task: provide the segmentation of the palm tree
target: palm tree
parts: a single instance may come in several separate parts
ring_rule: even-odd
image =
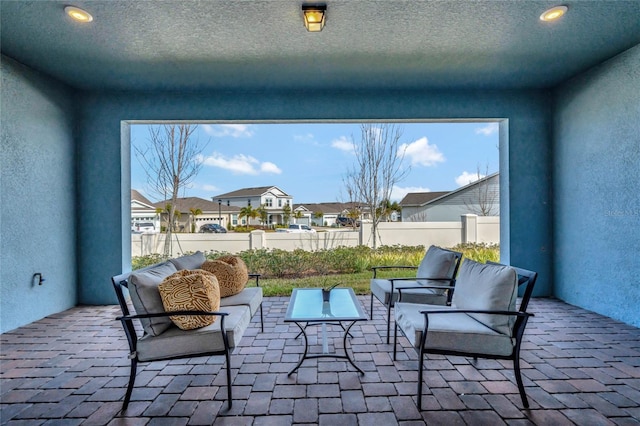
[[[201,214],[204,212],[199,208],[190,208],[190,220],[191,224],[190,229],[191,227],[191,233],[195,232],[196,225],[195,221],[196,216]]]
[[[394,211],[400,214],[401,210],[401,207],[395,200],[392,204],[387,198],[380,203],[380,206],[376,210],[377,216],[390,222],[391,216]]]
[[[301,219],[303,216],[302,212],[299,210],[298,210],[293,213],[293,217],[296,219]]]
[[[240,219],[244,217],[245,217],[249,220],[247,220],[247,225],[251,224],[250,223],[250,219],[254,219],[258,217],[259,217],[259,212],[255,209],[253,209],[249,204],[249,206],[241,208],[239,215]]]
[[[323,220],[322,219],[324,215],[322,211],[317,211],[319,212],[314,212],[313,217],[317,219],[320,219],[320,226],[324,226]]]
[[[290,221],[291,213],[291,207],[289,204],[285,204],[283,208],[283,223],[284,225],[288,225]]]
[[[256,210],[257,214],[260,219],[262,226],[263,224],[264,226],[268,219],[268,212],[264,204],[259,206]]]

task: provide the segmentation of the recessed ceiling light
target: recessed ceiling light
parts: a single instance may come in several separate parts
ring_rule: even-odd
[[[547,10],[540,15],[540,20],[547,22],[556,20],[562,17],[568,10],[567,6],[557,6]]]
[[[79,8],[72,6],[66,6],[64,9],[65,13],[74,20],[78,22],[85,23],[92,22],[93,18],[91,14]]]

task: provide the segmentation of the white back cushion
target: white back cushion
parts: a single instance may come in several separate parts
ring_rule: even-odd
[[[509,266],[486,264],[482,264],[465,258],[460,268],[452,301],[452,305],[459,309],[514,311],[517,297],[517,272]],[[515,316],[479,314],[470,314],[475,319],[496,331],[505,334],[509,334],[515,321]]]

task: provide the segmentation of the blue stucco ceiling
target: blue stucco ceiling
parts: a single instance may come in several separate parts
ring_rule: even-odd
[[[286,0],[130,1],[2,1],[0,5],[2,54],[77,88],[92,90],[284,90],[461,89],[510,89],[555,87],[575,75],[635,45],[640,43],[640,1],[564,1],[570,11],[560,22],[542,23],[537,17],[546,9],[559,3],[548,1],[470,1],[466,0],[432,1],[376,0],[327,1],[327,25],[322,33],[308,33],[302,25],[301,1]],[[62,12],[67,3],[82,7],[94,15],[94,22],[84,25],[74,23]]]

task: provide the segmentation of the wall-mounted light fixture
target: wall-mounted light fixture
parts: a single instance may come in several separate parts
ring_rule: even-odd
[[[547,22],[554,21],[561,18],[568,10],[567,6],[557,6],[547,10],[540,15],[540,20]]]
[[[73,6],[66,6],[64,9],[65,13],[74,20],[81,23],[88,23],[93,21],[93,18],[91,14],[84,10]]]
[[[304,24],[309,32],[320,32],[323,28],[325,24],[326,12],[326,5],[302,5],[302,9],[304,18]]]
[[[32,277],[32,284],[38,283],[36,284],[41,285],[45,280],[42,275],[42,273],[36,272],[38,273],[34,273]]]

